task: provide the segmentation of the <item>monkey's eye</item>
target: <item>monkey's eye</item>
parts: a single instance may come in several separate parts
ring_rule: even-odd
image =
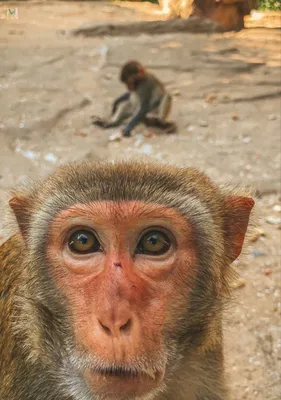
[[[165,253],[169,250],[171,246],[171,242],[167,235],[163,232],[154,230],[156,231],[151,231],[144,234],[140,239],[136,248],[136,254],[161,255]]]
[[[75,232],[74,232],[69,239],[68,242],[69,249],[74,253],[85,254],[101,251],[102,248],[99,242],[96,237],[91,231],[84,230],[80,230]]]

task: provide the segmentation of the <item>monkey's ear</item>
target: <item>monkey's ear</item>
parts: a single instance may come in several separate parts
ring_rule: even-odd
[[[225,221],[225,225],[226,241],[228,246],[228,250],[230,257],[230,261],[232,262],[240,255],[244,241],[247,229],[249,222],[250,214],[255,202],[252,198],[239,196],[230,196],[225,199],[226,209]]]
[[[24,239],[26,238],[27,234],[30,217],[31,211],[31,202],[29,198],[20,195],[16,195],[9,200],[9,204],[12,209],[14,213],[21,233]]]

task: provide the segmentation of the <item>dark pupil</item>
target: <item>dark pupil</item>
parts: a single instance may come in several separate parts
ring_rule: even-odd
[[[148,244],[155,245],[157,244],[159,237],[158,239],[158,235],[154,234],[155,235],[152,235],[146,240],[150,243]]]
[[[81,244],[86,245],[88,242],[88,236],[85,234],[78,234],[77,239]]]

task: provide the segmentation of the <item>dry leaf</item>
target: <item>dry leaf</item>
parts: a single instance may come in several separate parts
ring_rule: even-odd
[[[178,48],[182,47],[182,43],[173,41],[171,42],[169,42],[164,44],[159,47],[163,49],[168,48]]]

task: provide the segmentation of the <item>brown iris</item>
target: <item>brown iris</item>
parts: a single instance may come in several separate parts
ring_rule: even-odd
[[[84,254],[92,253],[94,252],[101,251],[101,246],[99,242],[93,232],[86,230],[76,230],[71,236],[68,241],[68,245],[70,250],[75,253]]]
[[[140,254],[157,255],[161,255],[165,253],[169,250],[171,246],[171,242],[169,238],[165,233],[161,231],[154,230],[144,234],[140,239],[137,246],[136,251],[136,253]]]

